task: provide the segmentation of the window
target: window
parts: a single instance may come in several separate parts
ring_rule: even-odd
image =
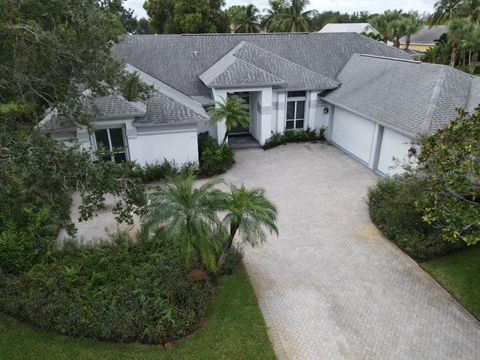
[[[95,135],[96,145],[97,149],[102,148],[107,152],[102,158],[106,161],[113,161],[117,163],[123,162],[127,160],[127,154],[126,143],[123,128],[111,128],[109,129],[100,129],[95,131]]]
[[[287,103],[286,120],[286,129],[303,129],[305,122],[305,109],[306,95],[305,91],[293,91],[288,93]]]

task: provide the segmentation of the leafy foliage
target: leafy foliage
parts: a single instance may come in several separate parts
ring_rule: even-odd
[[[252,4],[248,4],[239,15],[235,23],[237,27],[235,31],[237,33],[257,33],[259,30],[260,17],[258,8]]]
[[[125,233],[108,242],[95,247],[76,246],[71,244],[62,251],[53,253],[46,263],[35,265],[28,273],[18,276],[5,276],[0,278],[0,311],[14,316],[41,328],[73,336],[84,337],[110,341],[154,343],[165,343],[184,336],[197,326],[199,321],[205,314],[211,293],[211,286],[209,282],[194,282],[187,280],[186,274],[188,270],[179,259],[178,250],[173,243],[170,247],[162,247],[159,242],[147,241],[132,242]]]
[[[425,221],[441,229],[444,238],[452,241],[463,240],[470,245],[480,242],[480,107],[474,114],[470,115],[460,110],[458,117],[449,124],[438,130],[435,134],[418,139],[422,150],[418,159],[419,165],[415,172],[419,177],[425,178],[425,190],[418,199],[418,207],[422,212]]]
[[[225,120],[226,126],[226,132],[223,141],[225,144],[229,132],[236,127],[248,127],[250,123],[250,116],[248,104],[243,99],[236,95],[229,96],[221,102],[217,102],[215,107],[211,108],[208,113],[211,118],[210,125],[214,125]]]
[[[218,144],[217,140],[210,136],[207,131],[198,135],[199,151],[200,164],[199,169],[200,176],[210,176],[222,174],[232,167],[235,162],[233,150],[226,144]]]
[[[325,135],[326,129],[327,128],[323,127],[318,130],[308,128],[305,130],[301,129],[297,130],[287,130],[283,133],[277,133],[273,134],[270,138],[266,140],[263,149],[266,150],[280,145],[284,145],[288,143],[294,142],[317,141],[325,141]]]
[[[287,0],[283,1],[271,1],[270,4],[272,8],[266,18],[264,24],[269,32],[308,32],[310,28],[311,15],[314,15],[311,10],[307,11],[306,7],[310,4],[310,0]]]
[[[442,238],[440,230],[428,224],[422,220],[423,213],[416,208],[416,200],[423,195],[426,189],[425,181],[413,176],[403,176],[405,177],[383,178],[379,179],[376,185],[368,190],[368,204],[370,216],[375,225],[383,232],[386,237],[393,241],[404,251],[411,256],[418,259],[426,259],[437,256],[444,255],[464,246],[463,241],[452,243]]]

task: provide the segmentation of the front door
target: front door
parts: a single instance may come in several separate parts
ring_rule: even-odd
[[[245,135],[250,133],[248,125],[247,127],[241,128],[234,128],[230,131],[229,135]],[[232,94],[228,94],[228,96],[236,95],[242,99],[246,102],[249,107],[250,103],[250,93],[248,92],[240,92]]]

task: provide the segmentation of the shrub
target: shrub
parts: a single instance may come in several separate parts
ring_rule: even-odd
[[[87,337],[102,340],[128,342],[136,341],[144,343],[165,343],[184,336],[191,331],[205,313],[211,294],[211,286],[208,280],[203,282],[191,282],[186,276],[188,270],[179,259],[178,250],[173,246],[166,248],[157,242],[142,240],[134,243],[124,234],[111,243],[104,243],[94,248],[69,244],[63,251],[55,253],[45,263],[36,265],[28,272],[22,275],[0,277],[0,311],[4,312],[44,329],[58,332],[66,335]]]
[[[302,129],[298,130],[285,130],[283,134],[279,133],[275,133],[268,139],[266,141],[263,147],[264,150],[270,149],[277,146],[282,145],[293,142],[319,141],[325,140],[325,133],[326,129],[327,128],[323,127],[318,130],[307,128],[306,130]]]
[[[201,176],[211,176],[221,174],[227,171],[235,163],[233,150],[226,144],[218,144],[217,140],[210,136],[207,131],[198,135],[199,150],[200,166],[199,171]]]
[[[232,247],[229,252],[228,252],[224,263],[221,269],[220,274],[223,275],[230,275],[234,273],[234,272],[242,263],[244,252],[243,254],[243,249],[238,247]]]
[[[135,166],[134,170],[139,178],[145,183],[147,183],[162,180],[178,174],[186,172],[198,173],[198,165],[193,162],[184,163],[181,167],[176,166],[175,162],[171,162],[165,159],[162,163],[158,162],[145,164],[144,166],[136,165]]]
[[[454,243],[444,240],[441,235],[441,231],[423,221],[422,214],[416,209],[416,201],[424,189],[422,180],[411,176],[398,176],[391,178],[381,178],[374,187],[370,188],[368,194],[368,204],[370,216],[372,220],[385,236],[393,241],[404,251],[411,256],[418,259],[425,259],[446,254],[463,247],[464,243],[460,241]]]

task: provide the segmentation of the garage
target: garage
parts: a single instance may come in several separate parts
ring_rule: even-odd
[[[381,145],[378,160],[377,170],[386,175],[392,175],[401,173],[403,170],[399,164],[407,163],[409,160],[408,153],[411,146],[411,139],[408,137],[392,130],[385,128],[383,131],[383,135],[381,139]]]
[[[354,156],[367,165],[369,165],[370,161],[371,152],[374,140],[375,130],[375,123],[374,123],[359,116],[336,106],[332,121],[331,142],[338,146],[349,153]]]

